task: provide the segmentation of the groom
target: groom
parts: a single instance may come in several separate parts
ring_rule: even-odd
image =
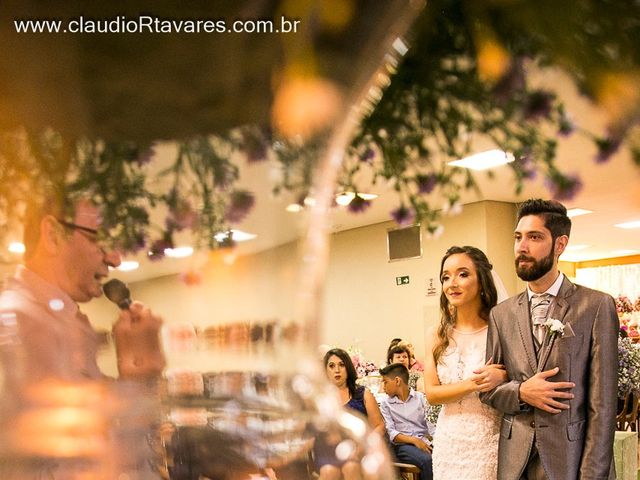
[[[612,465],[617,389],[617,341],[619,324],[613,299],[604,293],[573,284],[557,269],[558,259],[568,245],[571,223],[564,206],[557,202],[536,199],[524,202],[519,209],[515,234],[515,265],[518,276],[527,283],[526,291],[499,304],[491,311],[487,341],[487,358],[506,367],[509,381],[480,396],[483,401],[504,413],[500,433],[498,471],[498,480],[536,479],[566,480],[575,479],[590,480],[615,478]]]

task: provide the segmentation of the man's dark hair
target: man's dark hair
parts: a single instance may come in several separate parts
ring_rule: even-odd
[[[520,205],[517,217],[517,223],[525,216],[532,215],[541,216],[544,220],[545,227],[550,231],[554,241],[560,236],[565,235],[569,237],[571,229],[571,221],[567,214],[567,209],[561,203],[554,200],[530,199]]]
[[[379,371],[382,376],[390,378],[400,377],[404,383],[408,385],[409,381],[409,372],[407,368],[403,364],[399,363],[394,363],[382,368]]]

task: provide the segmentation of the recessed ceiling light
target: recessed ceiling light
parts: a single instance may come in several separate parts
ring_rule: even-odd
[[[127,272],[135,270],[139,268],[139,262],[135,261],[122,261],[118,267],[117,266],[117,270],[124,272]]]
[[[290,203],[285,209],[287,212],[296,213],[300,212],[304,210],[304,207],[301,205],[297,203]]]
[[[258,236],[255,234],[249,233],[234,229],[233,229],[228,232],[220,232],[214,236],[215,240],[220,243],[227,239],[229,237],[229,233],[231,233],[233,241],[238,242],[246,241],[251,240],[256,238]]]
[[[344,192],[336,195],[336,204],[343,206],[349,205],[356,195],[354,192]],[[358,196],[365,200],[372,200],[378,197],[378,194],[364,193],[360,193],[359,191]]]
[[[626,249],[623,249],[619,250],[615,250],[611,252],[612,255],[617,256],[633,255],[634,254],[640,253],[640,250]]]
[[[571,218],[582,215],[589,214],[593,213],[593,211],[585,209],[579,208],[575,208],[567,210],[567,216]]]
[[[25,245],[20,242],[11,242],[8,247],[8,251],[12,253],[19,254],[21,254],[25,252]]]
[[[449,165],[476,170],[484,170],[496,167],[508,163],[513,162],[514,158],[512,154],[498,149],[491,150],[475,154],[461,159],[448,162]]]
[[[163,251],[165,256],[171,258],[183,258],[191,256],[193,253],[193,248],[189,246],[182,246],[180,247],[171,248],[167,248]]]
[[[577,245],[570,245],[566,247],[565,251],[572,251],[581,250],[589,247],[589,245],[583,244],[579,244]]]
[[[640,228],[640,220],[635,220],[637,221],[633,221],[617,224],[615,224],[616,227],[626,229],[631,229]]]

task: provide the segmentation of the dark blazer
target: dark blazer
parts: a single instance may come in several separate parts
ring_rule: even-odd
[[[499,304],[491,311],[487,341],[487,358],[505,365],[509,381],[482,395],[481,400],[504,413],[499,444],[498,480],[518,480],[526,466],[534,439],[546,474],[550,480],[590,480],[615,478],[612,465],[617,399],[618,334],[619,323],[613,298],[605,293],[575,285],[566,278],[550,308],[548,318],[560,320],[564,325],[563,335],[547,335],[538,361],[535,354],[527,293],[523,292]],[[575,397],[568,402],[570,408],[558,414],[551,414],[519,402],[519,385],[539,371],[548,370],[557,366],[560,372],[550,381],[570,381],[577,385],[571,390]]]

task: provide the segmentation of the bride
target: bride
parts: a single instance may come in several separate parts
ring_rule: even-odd
[[[424,374],[426,395],[430,404],[444,404],[438,419],[433,445],[433,466],[434,480],[461,479],[495,480],[497,476],[497,460],[500,416],[497,411],[480,402],[478,394],[492,389],[497,385],[507,380],[507,375],[502,365],[485,363],[486,339],[490,309],[497,303],[498,297],[490,263],[483,251],[471,246],[448,248],[441,264],[440,279],[442,284],[440,324],[427,332],[427,355]]]

